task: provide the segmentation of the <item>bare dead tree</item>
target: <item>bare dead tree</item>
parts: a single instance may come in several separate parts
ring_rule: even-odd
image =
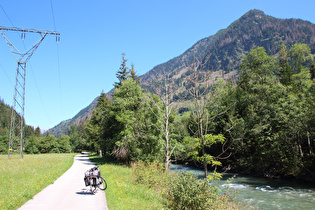
[[[204,135],[208,133],[209,118],[209,114],[206,108],[206,104],[208,95],[209,88],[209,84],[207,81],[208,77],[207,72],[205,77],[201,77],[200,71],[199,73],[200,67],[200,63],[197,59],[192,65],[191,67],[193,72],[192,73],[189,78],[189,83],[190,87],[188,90],[189,94],[193,97],[194,105],[194,116],[195,114],[194,122],[197,126],[197,131],[193,131],[193,133],[197,136],[198,136],[200,143],[202,146],[201,151],[203,159],[203,165],[206,177],[208,176],[207,161],[205,160],[206,156],[205,148],[204,143]]]
[[[172,105],[171,104],[171,98],[173,95],[173,90],[172,86],[173,82],[164,72],[164,78],[162,81],[163,85],[155,90],[156,95],[159,96],[160,99],[162,103],[160,104],[155,100],[152,97],[151,100],[154,105],[159,111],[160,115],[155,112],[152,110],[160,122],[161,126],[163,127],[158,129],[164,133],[165,141],[164,155],[165,171],[169,169],[169,165],[171,161],[171,156],[176,146],[173,146],[172,150],[170,151],[171,146],[170,143],[170,120],[171,116],[175,109],[176,108]]]
[[[205,136],[211,132],[210,125],[215,118],[228,112],[231,108],[235,106],[235,103],[223,110],[219,111],[215,114],[210,114],[208,109],[207,104],[212,96],[211,91],[211,82],[210,78],[212,71],[201,72],[202,66],[200,62],[196,59],[191,67],[192,73],[189,78],[189,88],[187,89],[188,93],[192,96],[193,102],[193,107],[192,107],[194,118],[194,122],[197,127],[195,131],[191,130],[194,135],[198,137],[201,148],[201,158],[206,178],[208,175],[208,163],[206,159],[206,146],[211,147],[215,142],[207,146]],[[222,145],[222,149],[221,153],[214,158],[214,160],[223,159],[230,157],[231,153],[224,157],[222,156],[230,149],[231,145],[230,143],[227,147],[227,142],[225,141]],[[231,127],[228,132],[231,134]]]

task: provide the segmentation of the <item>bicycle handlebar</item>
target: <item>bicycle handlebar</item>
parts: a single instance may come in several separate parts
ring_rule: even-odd
[[[89,170],[90,171],[98,170],[98,169],[100,165],[101,164],[98,165],[94,167]]]

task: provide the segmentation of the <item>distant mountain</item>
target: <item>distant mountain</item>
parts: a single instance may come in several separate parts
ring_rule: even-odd
[[[48,130],[49,133],[59,137],[60,136],[64,134],[68,134],[68,133],[70,130],[70,126],[74,124],[78,127],[79,125],[83,123],[92,116],[92,111],[96,105],[97,103],[98,97],[93,100],[93,101],[90,105],[83,109],[77,114],[72,118],[67,120],[63,121],[56,126]]]
[[[303,43],[307,44],[311,47],[312,53],[315,53],[315,25],[308,21],[297,19],[280,19],[265,15],[261,10],[251,10],[234,22],[227,28],[219,31],[214,35],[203,39],[199,41],[182,54],[162,64],[156,66],[145,74],[140,76],[141,80],[141,84],[143,88],[150,92],[154,92],[154,89],[158,88],[160,81],[164,74],[167,74],[174,82],[175,87],[178,91],[173,95],[173,101],[179,100],[180,96],[185,93],[180,92],[180,88],[187,78],[190,73],[189,68],[197,58],[201,62],[202,66],[201,71],[212,71],[213,82],[217,78],[231,79],[236,80],[239,71],[238,67],[245,53],[258,46],[264,47],[269,55],[273,55],[278,51],[280,43],[282,42],[289,47],[296,43]],[[57,135],[65,132],[71,124],[77,124],[81,123],[91,116],[91,112],[97,103],[97,98],[90,105],[81,111],[73,118],[61,123],[48,132]]]
[[[160,79],[163,76],[164,72],[175,79],[175,84],[181,84],[176,81],[184,81],[186,77],[187,72],[195,57],[202,62],[203,70],[206,71],[212,70],[214,75],[219,77],[230,78],[237,75],[240,62],[245,53],[257,46],[261,46],[265,48],[268,54],[273,55],[278,51],[280,43],[282,42],[289,47],[296,43],[305,43],[310,45],[313,54],[315,50],[315,25],[309,22],[298,19],[280,19],[265,15],[261,10],[251,10],[234,22],[228,28],[219,31],[213,36],[208,37],[199,41],[185,52],[181,55],[155,67],[141,77],[142,84],[146,89],[151,90],[152,86],[152,80]]]

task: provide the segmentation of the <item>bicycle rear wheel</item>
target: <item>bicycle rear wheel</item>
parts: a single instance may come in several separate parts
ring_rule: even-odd
[[[90,189],[92,194],[95,194],[97,191],[97,187],[95,185],[91,185]]]
[[[101,190],[105,190],[107,188],[107,184],[105,179],[103,177],[99,177],[100,180],[100,184],[96,186]]]

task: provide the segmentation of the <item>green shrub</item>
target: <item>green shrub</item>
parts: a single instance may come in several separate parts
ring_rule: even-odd
[[[163,172],[164,168],[162,164],[156,163],[149,163],[137,162],[132,164],[133,172],[134,179],[136,183],[141,184],[143,184],[160,192],[161,192],[168,183],[169,178],[168,174]]]
[[[137,162],[132,164],[133,176],[134,182],[142,186],[145,186],[154,191],[157,196],[161,198],[161,203],[168,209],[240,209],[247,209],[247,207],[235,200],[235,195],[231,196],[229,191],[225,193],[221,193],[217,187],[210,185],[209,179],[198,179],[198,177],[191,172],[181,173],[171,173],[170,171],[164,172],[162,164]]]
[[[236,200],[235,191],[232,192],[228,190],[223,194],[218,187],[211,185],[211,181],[208,179],[200,179],[191,172],[179,173],[172,173],[169,171],[165,172],[164,170],[163,164],[155,163],[149,163],[137,162],[132,164],[133,179],[136,184],[147,187],[155,192],[156,196],[160,198],[161,204],[163,204],[166,209],[206,209],[251,209]],[[218,174],[212,174],[213,178],[218,177]]]
[[[213,209],[216,205],[216,201],[219,199],[218,188],[210,185],[208,179],[198,179],[198,177],[190,172],[185,173],[179,173],[173,177],[168,187],[166,194],[166,198],[168,207],[172,209]]]

